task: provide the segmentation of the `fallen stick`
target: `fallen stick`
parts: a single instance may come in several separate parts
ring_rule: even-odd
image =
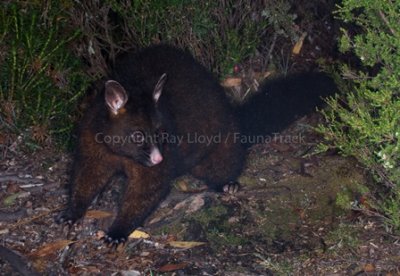
[[[0,182],[5,182],[10,181],[24,183],[29,183],[38,184],[43,183],[38,179],[37,179],[30,177],[21,177],[17,175],[0,175]]]

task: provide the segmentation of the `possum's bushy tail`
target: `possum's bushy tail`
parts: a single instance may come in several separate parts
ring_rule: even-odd
[[[291,123],[298,118],[314,111],[316,107],[320,107],[324,105],[324,98],[337,92],[337,88],[334,82],[330,77],[323,73],[302,73],[289,76],[270,80],[261,85],[258,93],[236,109],[236,115],[240,122],[242,135],[253,136],[266,135],[281,131]]]

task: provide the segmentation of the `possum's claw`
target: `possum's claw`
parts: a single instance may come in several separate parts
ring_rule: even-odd
[[[102,239],[104,242],[105,243],[108,245],[117,247],[118,245],[126,243],[126,239],[124,238],[113,238],[110,236],[107,235],[102,238]]]
[[[109,231],[108,233],[101,238],[106,245],[113,248],[117,248],[119,245],[124,244],[127,242],[127,238],[126,235],[113,231]]]
[[[240,188],[240,184],[238,182],[234,181],[230,181],[229,183],[223,186],[223,192],[226,193],[230,194],[234,194],[238,192]]]
[[[58,224],[62,224],[66,225],[71,226],[78,220],[78,216],[77,218],[69,209],[65,209],[67,210],[62,211],[59,215],[55,217],[55,222]]]

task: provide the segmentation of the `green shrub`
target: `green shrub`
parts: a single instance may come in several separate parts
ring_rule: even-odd
[[[72,117],[76,107],[76,103],[87,87],[87,77],[83,74],[79,60],[71,56],[67,45],[79,35],[79,30],[72,32],[67,32],[64,26],[68,23],[66,18],[59,13],[47,11],[46,17],[38,5],[32,3],[24,5],[18,3],[2,3],[0,14],[0,101],[0,118],[3,131],[12,131],[16,133],[27,133],[27,138],[32,138],[37,142],[51,141],[49,138],[54,138],[63,144],[67,142],[73,123]]]
[[[338,10],[338,17],[348,24],[349,29],[343,29],[339,48],[343,52],[351,51],[359,58],[360,66],[356,69],[342,65],[342,75],[351,81],[341,85],[346,96],[338,96],[327,101],[330,108],[323,113],[328,124],[318,127],[327,140],[331,142],[330,146],[338,148],[343,154],[354,156],[371,171],[375,178],[379,193],[375,197],[379,211],[385,216],[387,224],[396,230],[400,230],[400,97],[400,26],[398,20],[400,16],[400,1],[344,0]],[[354,35],[354,29],[359,30]]]
[[[291,5],[287,1],[272,0],[266,1],[224,0],[220,1],[170,0],[166,1],[152,0],[142,1],[136,0],[74,1],[70,0],[28,1],[17,0],[0,2],[0,86],[0,131],[6,130],[39,141],[48,141],[52,138],[64,143],[69,141],[70,131],[76,120],[77,114],[76,110],[77,102],[88,86],[88,79],[100,79],[108,74],[114,59],[118,53],[131,49],[137,49],[156,43],[166,43],[190,50],[201,63],[221,77],[231,74],[235,66],[240,63],[246,63],[258,53],[264,70],[271,62],[271,58],[276,51],[283,55],[282,49],[277,46],[286,43],[292,46],[301,34],[303,30],[293,28],[296,16],[290,13]],[[292,50],[288,46],[287,53]]]
[[[76,2],[71,9],[71,22],[83,31],[83,37],[81,49],[89,49],[81,53],[95,71],[101,69],[100,74],[105,74],[107,63],[114,58],[117,53],[130,49],[138,49],[156,43],[167,43],[190,50],[207,68],[222,76],[232,73],[235,64],[245,61],[255,54],[257,49],[269,49],[272,38],[267,35],[267,31],[281,37],[296,39],[293,29],[294,16],[289,13],[290,5],[286,2],[274,0],[266,1],[224,0],[220,1],[172,0],[167,1],[151,0],[146,1],[132,0],[117,1],[113,0],[105,0],[100,5],[97,1],[90,0]]]

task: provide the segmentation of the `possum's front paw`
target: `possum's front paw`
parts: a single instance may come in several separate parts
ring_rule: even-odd
[[[239,183],[235,181],[233,181],[229,182],[230,183],[224,185],[223,188],[223,192],[226,193],[230,194],[234,194],[238,192],[240,188],[240,184]]]
[[[81,217],[77,216],[76,212],[71,211],[69,208],[60,213],[55,219],[56,223],[61,224],[72,226],[72,225]]]
[[[102,239],[106,244],[112,247],[117,247],[121,244],[123,244],[127,241],[128,235],[125,234],[117,230],[111,230],[106,233]]]

